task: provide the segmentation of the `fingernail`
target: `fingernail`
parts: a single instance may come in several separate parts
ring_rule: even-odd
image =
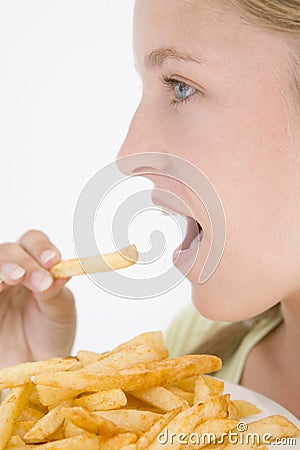
[[[13,280],[17,280],[23,277],[25,273],[25,271],[23,268],[16,264],[10,263],[4,263],[2,266],[2,270],[3,274]]]
[[[41,271],[36,271],[31,274],[31,282],[36,289],[36,290],[41,291],[41,292],[46,290],[50,287],[52,283],[52,279],[50,275]]]
[[[57,257],[57,253],[55,251],[51,250],[46,250],[41,253],[40,258],[41,262],[44,264],[48,263],[48,262],[56,257]]]

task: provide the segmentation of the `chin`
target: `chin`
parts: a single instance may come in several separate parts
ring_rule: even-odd
[[[203,285],[192,285],[192,301],[194,306],[199,313],[207,319],[215,321],[234,322],[248,319],[259,314],[268,308],[261,309],[258,311],[254,304],[247,299],[242,295],[237,297],[232,293],[226,293],[226,289],[220,289],[220,286],[213,286],[213,282],[209,281]]]
[[[274,283],[274,267],[262,264],[257,267],[253,267],[252,263],[242,258],[233,256],[229,257],[227,252],[222,259],[219,265],[211,277],[203,284],[198,283],[200,273],[203,265],[203,261],[198,261],[188,275],[188,278],[192,286],[192,300],[195,308],[203,316],[211,320],[216,321],[233,322],[245,320],[252,318],[267,310],[286,297],[288,285],[286,280],[281,279],[277,277]]]

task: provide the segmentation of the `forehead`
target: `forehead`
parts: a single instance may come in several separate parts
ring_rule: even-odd
[[[206,63],[208,69],[214,68],[212,76],[232,77],[238,71],[240,77],[249,77],[249,70],[255,79],[258,68],[271,76],[286,66],[288,60],[287,41],[280,35],[246,22],[233,9],[228,6],[228,1],[220,0],[136,0],[135,6],[133,42],[137,68],[142,71],[150,53],[157,49],[174,49],[179,52],[190,55]]]
[[[197,52],[200,48],[205,49],[208,54],[216,43],[219,47],[227,39],[230,30],[230,39],[232,40],[234,36],[234,28],[236,28],[236,37],[237,39],[241,30],[237,30],[241,25],[240,20],[217,0],[142,0],[136,0],[135,6],[134,23],[134,48],[137,58],[142,57],[141,52],[150,51],[154,48],[164,47],[169,48],[175,47],[193,53]]]

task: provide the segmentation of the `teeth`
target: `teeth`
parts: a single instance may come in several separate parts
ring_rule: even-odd
[[[203,237],[203,232],[201,229],[201,232],[197,234],[197,235],[192,241],[189,247],[189,249],[190,249],[198,245],[201,241]]]

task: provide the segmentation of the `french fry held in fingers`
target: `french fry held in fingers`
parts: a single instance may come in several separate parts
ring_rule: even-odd
[[[0,387],[10,390],[0,404],[0,450],[132,450],[179,449],[183,448],[225,450],[252,449],[265,450],[263,441],[258,445],[231,444],[228,438],[221,438],[235,431],[237,436],[244,437],[238,426],[240,419],[244,416],[257,413],[259,409],[247,402],[234,400],[224,390],[224,382],[204,374],[217,371],[221,366],[221,359],[211,355],[191,355],[170,359],[161,332],[148,332],[138,336],[110,351],[101,354],[81,350],[75,358],[55,358],[43,362],[27,363],[0,370]],[[262,439],[266,432],[272,435],[273,442],[278,438],[292,438],[300,433],[298,428],[285,417],[274,415],[248,423],[248,430]],[[175,438],[172,444],[164,441],[169,435],[199,437],[199,442],[186,446]],[[212,435],[216,441],[206,441]]]
[[[51,273],[55,279],[62,279],[84,274],[86,273],[90,274],[95,273],[112,271],[126,268],[136,263],[138,259],[138,253],[135,245],[131,245],[116,252],[79,259],[76,258],[68,260],[63,260],[53,266],[50,270]]]

